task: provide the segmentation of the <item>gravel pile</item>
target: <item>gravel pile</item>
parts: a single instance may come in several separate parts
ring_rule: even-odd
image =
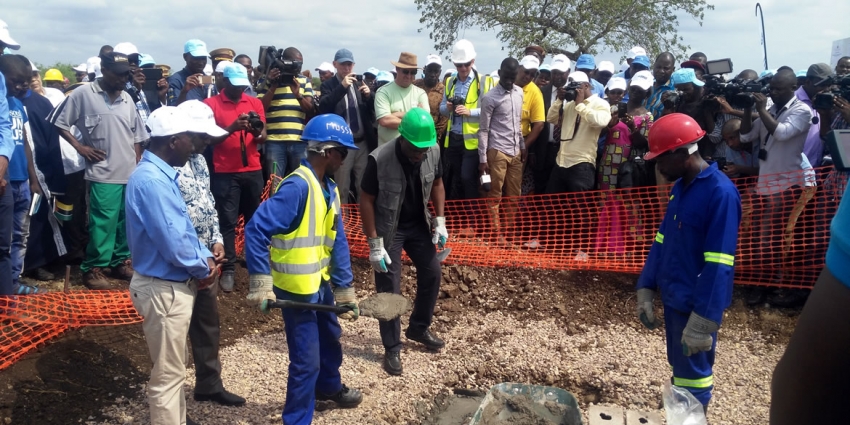
[[[353,410],[330,409],[315,413],[314,424],[418,424],[431,414],[435,399],[458,389],[486,389],[499,382],[523,382],[561,387],[575,394],[584,413],[590,404],[610,404],[636,409],[661,412],[661,386],[669,377],[663,330],[647,331],[633,319],[632,277],[591,273],[535,272],[516,270],[487,270],[447,266],[446,283],[434,329],[448,344],[441,353],[426,352],[415,343],[406,343],[402,356],[404,376],[391,378],[380,368],[383,352],[376,320],[365,318],[343,325],[344,362],[341,371],[344,383],[364,390],[364,403]],[[796,319],[793,313],[746,310],[739,301],[727,314],[718,347],[714,396],[710,411],[711,424],[762,424],[767,422],[771,373],[780,357]],[[279,424],[285,393],[288,362],[282,319],[273,330],[257,331],[222,350],[223,379],[228,389],[249,399],[243,408],[228,408],[206,403],[188,402],[190,416],[204,424]],[[103,413],[108,420],[89,424],[147,424],[147,407],[142,390],[136,399],[120,399]],[[365,272],[355,274],[363,283],[360,288],[371,287]],[[411,296],[409,278],[404,292]],[[370,291],[360,291],[359,296],[364,298]],[[191,370],[187,382],[194,383]]]

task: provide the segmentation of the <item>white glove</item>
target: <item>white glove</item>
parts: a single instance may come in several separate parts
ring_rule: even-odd
[[[445,217],[439,216],[435,218],[437,224],[435,228],[433,236],[432,243],[436,245],[441,249],[445,247],[446,242],[448,238],[448,233],[447,229],[445,225]]]
[[[276,300],[276,297],[273,291],[273,280],[271,275],[259,274],[253,274],[249,276],[249,293],[246,298],[249,304],[257,307],[264,312],[268,312],[264,308],[265,300]]]
[[[383,241],[383,237],[377,237],[375,238],[368,238],[368,242],[370,249],[370,256],[369,258],[372,266],[375,271],[381,273],[385,273],[388,271],[387,266],[392,263],[391,259],[384,247]]]

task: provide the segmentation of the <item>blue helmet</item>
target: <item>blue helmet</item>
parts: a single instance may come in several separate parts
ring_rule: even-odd
[[[335,114],[324,114],[315,117],[308,122],[304,128],[301,137],[302,141],[308,142],[308,148],[316,149],[317,145],[321,146],[326,143],[334,143],[346,148],[355,150],[359,149],[354,143],[352,132],[343,118]]]

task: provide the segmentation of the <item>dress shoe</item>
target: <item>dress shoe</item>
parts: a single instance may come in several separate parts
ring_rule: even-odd
[[[343,385],[341,390],[336,393],[337,394],[329,395],[323,394],[317,391],[316,394],[316,399],[319,401],[334,401],[339,407],[346,408],[352,408],[358,406],[362,401],[362,393],[356,389],[351,389],[344,385]]]
[[[424,345],[431,350],[439,350],[445,346],[445,342],[431,333],[429,329],[419,334],[415,334],[408,328],[405,333],[405,336],[409,339],[420,343]]]
[[[193,420],[187,415],[186,418],[186,425],[200,425],[199,423]]]
[[[40,281],[51,281],[55,279],[55,275],[51,273],[43,268],[37,268],[27,273],[27,276]]]
[[[403,372],[401,360],[399,351],[387,351],[384,358],[383,365],[384,370],[389,374],[395,376],[400,376]]]
[[[212,394],[202,394],[194,393],[194,399],[199,402],[210,401],[226,406],[240,406],[244,405],[246,401],[245,399],[226,390],[225,390]]]
[[[127,259],[118,266],[113,268],[112,273],[113,277],[124,280],[129,281],[132,279],[134,272],[131,260]]]
[[[95,290],[106,290],[110,289],[110,285],[101,268],[96,268],[91,269],[83,275],[83,283],[88,289]]]
[[[220,278],[219,285],[223,292],[228,293],[233,292],[235,282],[234,281],[235,271],[231,270],[227,270],[222,272],[222,274]]]

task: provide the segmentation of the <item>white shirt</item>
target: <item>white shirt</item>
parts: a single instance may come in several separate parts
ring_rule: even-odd
[[[774,104],[768,111],[772,116],[777,117],[778,125],[774,133],[770,136],[761,119],[757,119],[753,124],[753,128],[749,133],[741,135],[741,141],[757,143],[762,149],[767,151],[767,160],[759,160],[759,177],[757,187],[757,193],[762,196],[778,193],[786,190],[793,186],[806,186],[804,173],[805,165],[808,161],[804,158],[803,149],[812,119],[812,113],[809,107],[794,96],[787,104],[780,108]]]
[[[557,97],[558,93],[557,88],[553,86],[552,90],[551,97],[550,105],[554,104],[557,101]],[[547,142],[552,141],[554,141],[554,129],[555,125],[549,125],[548,130],[549,128],[549,137],[547,141]]]

